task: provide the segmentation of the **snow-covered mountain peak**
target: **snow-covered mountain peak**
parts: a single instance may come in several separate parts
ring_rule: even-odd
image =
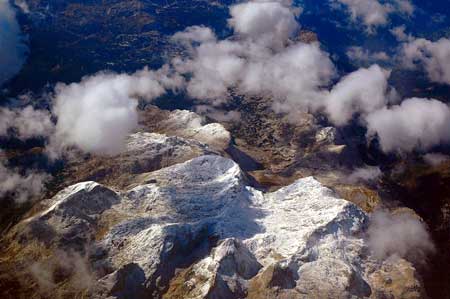
[[[49,209],[26,222],[23,234],[28,240],[45,238],[47,245],[56,250],[62,245],[76,251],[90,252],[92,265],[97,277],[96,284],[90,290],[93,296],[102,298],[110,296],[121,298],[139,296],[155,298],[264,298],[261,291],[271,298],[310,298],[322,293],[334,298],[367,297],[380,286],[372,283],[370,274],[383,266],[370,256],[364,238],[367,216],[363,211],[353,204],[338,197],[312,177],[303,178],[275,192],[265,193],[248,186],[247,177],[234,161],[217,155],[206,155],[156,171],[135,176],[131,189],[117,192],[94,182],[81,183],[67,188],[48,201]],[[139,272],[143,279],[135,280]],[[397,269],[394,263],[390,269]]]

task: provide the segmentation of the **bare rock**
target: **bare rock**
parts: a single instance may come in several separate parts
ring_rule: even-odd
[[[91,297],[100,298],[301,298],[366,298],[375,294],[392,294],[396,299],[420,289],[420,282],[401,264],[390,263],[390,271],[385,270],[385,264],[372,258],[364,237],[367,226],[367,215],[355,205],[343,199],[311,177],[301,179],[274,192],[264,193],[248,186],[246,177],[237,164],[231,160],[215,155],[206,155],[153,172],[134,176],[129,189],[119,193],[92,182],[84,183],[70,187],[54,198],[48,200],[48,209],[21,224],[25,231],[38,222],[52,231],[52,240],[65,240],[51,243],[59,250],[83,251],[77,244],[66,240],[82,240],[83,247],[91,249],[89,258],[96,280],[89,292]],[[390,278],[396,287],[391,290],[381,279]],[[32,244],[33,240],[28,239],[22,245]]]

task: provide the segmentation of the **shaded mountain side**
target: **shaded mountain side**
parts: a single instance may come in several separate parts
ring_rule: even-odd
[[[241,125],[227,121],[222,125],[206,122],[197,114],[187,111],[163,111],[151,105],[141,112],[139,132],[130,136],[124,153],[115,157],[104,158],[81,154],[67,164],[58,186],[53,186],[54,193],[71,184],[87,180],[98,180],[106,185],[100,188],[94,183],[71,186],[63,194],[38,203],[24,218],[40,219],[29,226],[29,220],[21,222],[11,230],[2,244],[2,287],[7,298],[19,288],[24,296],[42,296],[33,292],[39,281],[24,288],[22,281],[31,281],[34,276],[25,270],[30,264],[30,257],[43,263],[38,265],[52,275],[53,283],[63,296],[84,296],[92,284],[84,285],[82,291],[75,289],[71,265],[81,263],[82,269],[94,269],[100,291],[119,295],[131,289],[150,298],[154,295],[175,298],[181,294],[193,296],[205,288],[186,287],[185,282],[193,280],[213,293],[237,296],[298,296],[291,286],[309,294],[319,294],[323,288],[329,294],[383,297],[394,294],[394,298],[422,298],[420,275],[408,261],[380,265],[370,258],[359,233],[349,231],[344,240],[333,240],[338,226],[347,231],[350,221],[365,221],[366,213],[381,203],[376,191],[377,184],[345,184],[340,180],[363,161],[347,159],[345,153],[347,143],[337,130],[323,125],[311,115],[303,114],[304,124],[296,125],[271,111],[264,100],[248,99],[241,106]],[[306,250],[290,256],[287,269],[285,259],[298,244],[291,241],[303,242],[301,237],[289,237],[302,220],[302,229],[321,222],[323,215],[333,212],[320,200],[327,198],[333,202],[337,195],[312,178],[304,178],[311,174],[348,195],[347,200],[357,203],[359,208],[340,198],[338,204],[347,207],[342,215],[312,234]],[[263,187],[277,191],[264,193],[251,187],[251,179],[234,161],[220,157],[237,155],[226,150],[233,146],[256,162],[260,169],[248,171]],[[340,250],[346,255],[349,248],[358,252],[352,265],[329,259],[326,252]],[[264,219],[266,236],[254,237],[263,245],[240,244],[239,240],[258,236],[260,221],[251,219]],[[98,247],[79,248],[77,244],[104,242],[110,242],[103,248],[114,248],[114,259],[104,258],[109,254]],[[68,256],[69,266],[57,264],[60,253],[53,250],[69,248],[79,253]],[[338,270],[339,281],[327,280],[315,285],[318,276]],[[252,274],[233,265],[243,256]],[[304,206],[303,198],[310,195],[319,202]],[[367,273],[362,273],[360,256],[367,258]],[[163,253],[147,254],[153,248],[168,248]],[[277,250],[257,251],[271,243]],[[258,263],[267,266],[255,275]],[[198,253],[183,262],[183,257],[192,252]],[[287,228],[279,219],[292,220]],[[323,259],[316,257],[320,247],[323,251]],[[242,219],[249,222],[235,224],[233,219]],[[323,243],[316,249],[317,237]],[[18,267],[24,271],[11,275]],[[251,202],[249,210],[241,205]],[[297,275],[310,278],[300,281]],[[309,221],[313,216],[320,216],[317,220]],[[117,192],[110,201],[111,192]],[[246,210],[249,215],[239,215]],[[165,227],[162,231],[154,225]],[[361,225],[361,235],[366,229]],[[237,240],[225,241],[230,237]]]
[[[339,197],[312,177],[301,179],[277,191],[264,193],[248,186],[244,173],[234,161],[216,155],[207,155],[152,172],[131,175],[133,182],[130,187],[119,192],[94,182],[84,182],[67,187],[55,196],[44,201],[40,211],[16,225],[4,238],[10,242],[1,250],[0,267],[1,271],[0,290],[4,298],[26,297],[35,298],[222,298],[303,298],[319,297],[342,298],[356,297],[387,298],[423,298],[421,283],[412,263],[400,258],[382,260],[372,257],[365,238],[367,227],[367,215],[355,205]]]
[[[425,268],[421,271],[423,276],[426,289],[430,298],[450,298],[450,261],[450,165],[447,161],[438,166],[431,167],[422,163],[418,163],[414,166],[408,165],[405,171],[400,174],[394,175],[388,180],[385,181],[383,188],[390,193],[389,197],[399,201],[402,204],[412,209],[425,220],[430,229],[434,241],[437,247],[437,251],[426,264]]]

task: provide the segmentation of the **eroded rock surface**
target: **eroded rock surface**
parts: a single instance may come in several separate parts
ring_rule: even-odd
[[[142,126],[139,131],[129,136],[124,151],[119,155],[112,157],[95,156],[78,153],[71,158],[62,175],[64,178],[61,187],[83,181],[91,180],[120,188],[126,187],[135,175],[156,170],[189,160],[203,155],[223,153],[229,145],[231,139],[230,134],[221,124],[215,123],[205,124],[203,118],[195,113],[186,110],[164,111],[154,107],[145,111],[152,114],[147,116],[147,126]]]
[[[222,124],[216,123],[206,123],[204,117],[190,111],[184,110],[165,111],[153,106],[149,106],[141,112],[140,110],[140,122],[142,127],[146,130],[156,132],[170,136],[178,136],[187,139],[193,139],[205,144],[207,144],[216,150],[223,151],[230,145],[231,139],[231,135]]]
[[[23,251],[37,243],[43,254],[35,259],[41,260],[58,250],[70,250],[86,256],[95,282],[83,290],[89,297],[100,298],[357,298],[382,298],[387,294],[400,298],[409,291],[405,289],[421,285],[416,277],[407,273],[407,262],[385,264],[372,258],[364,238],[367,224],[367,215],[355,205],[338,197],[312,177],[300,179],[288,186],[271,193],[264,193],[249,186],[245,175],[234,161],[217,155],[206,155],[159,170],[134,176],[127,190],[116,191],[94,182],[80,183],[67,188],[46,202],[46,209],[19,224],[10,237],[19,240],[17,246]],[[395,285],[395,290],[386,293],[386,282],[380,281],[386,271],[391,272],[389,285]]]

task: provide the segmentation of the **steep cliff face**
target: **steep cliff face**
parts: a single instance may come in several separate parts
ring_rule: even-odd
[[[49,285],[63,294],[68,290],[97,298],[335,298],[365,297],[380,298],[389,294],[384,279],[390,278],[389,285],[395,285],[397,293],[402,295],[393,298],[420,298],[420,283],[415,277],[413,268],[406,260],[380,261],[372,258],[364,237],[367,226],[367,215],[355,205],[338,197],[330,190],[311,177],[300,179],[276,192],[264,193],[249,186],[245,175],[234,161],[217,155],[205,155],[197,158],[152,172],[135,175],[127,188],[117,191],[94,182],[84,182],[66,188],[44,203],[47,208],[18,224],[10,234],[17,249],[10,248],[10,256],[17,265],[34,264],[33,271],[22,269],[31,273],[31,281],[40,291],[42,297],[48,296]],[[67,267],[67,263],[54,257],[61,256],[61,252],[71,253],[67,259],[79,266]],[[89,278],[89,283],[79,283],[80,272]],[[13,254],[26,251],[34,252],[33,256]]]

